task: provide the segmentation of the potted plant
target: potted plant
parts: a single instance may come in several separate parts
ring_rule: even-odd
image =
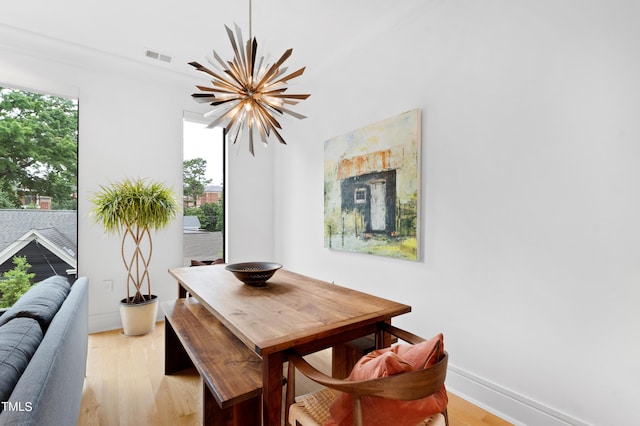
[[[127,273],[127,297],[121,300],[120,311],[124,332],[127,336],[145,334],[153,330],[158,306],[157,296],[152,294],[149,272],[149,265],[152,253],[151,230],[159,230],[168,225],[176,216],[178,209],[174,191],[162,183],[146,181],[142,179],[127,179],[107,186],[100,186],[101,190],[95,194],[91,201],[94,206],[91,213],[96,223],[100,223],[107,233],[117,233],[122,235],[121,254]]]

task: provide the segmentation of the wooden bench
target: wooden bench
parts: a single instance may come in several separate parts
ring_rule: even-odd
[[[215,426],[230,425],[238,426],[242,425],[253,426],[261,424],[262,369],[260,357],[242,342],[193,297],[163,303],[162,308],[165,314],[165,374],[170,374],[194,366],[201,376],[203,383],[203,424]]]

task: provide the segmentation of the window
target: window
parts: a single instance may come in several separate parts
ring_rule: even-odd
[[[206,127],[207,121],[200,115],[192,113],[185,113],[183,124],[183,204],[184,218],[183,239],[184,265],[188,267],[193,261],[208,262],[224,257],[224,245],[225,241],[224,228],[224,159],[225,153],[223,128],[216,128],[210,129]]]
[[[77,265],[77,181],[78,159],[78,100],[0,86],[0,274],[15,268],[15,257],[24,257],[30,266],[26,272],[35,274],[31,282],[36,282],[53,275],[66,275],[75,276]]]
[[[366,188],[356,188],[354,194],[354,202],[357,204],[361,204],[366,202]]]

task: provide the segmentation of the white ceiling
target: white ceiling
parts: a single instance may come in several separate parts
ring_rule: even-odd
[[[84,47],[178,71],[192,74],[197,72],[187,64],[191,61],[203,62],[214,48],[226,59],[231,53],[224,25],[232,27],[235,22],[242,28],[245,40],[249,32],[249,1],[193,0],[115,0],[105,1],[83,0],[20,0],[3,6],[0,20],[2,24]],[[411,13],[424,0],[410,0],[397,3],[384,0],[327,0],[311,2],[302,0],[253,0],[253,34],[257,37],[261,53],[270,52],[272,56],[280,55],[288,48],[295,49],[290,61],[292,67],[304,65],[306,60],[318,54],[328,55],[366,37],[368,32],[378,33],[388,22]],[[149,48],[173,57],[171,65],[145,57],[145,51]]]

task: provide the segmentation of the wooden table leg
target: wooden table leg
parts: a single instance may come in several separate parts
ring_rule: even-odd
[[[179,283],[178,284],[178,298],[186,298],[188,293],[186,289]]]
[[[263,426],[281,426],[282,408],[282,384],[284,355],[281,351],[270,355],[263,356],[262,362],[263,378]]]
[[[380,328],[379,328],[376,334],[375,339],[376,349],[379,349],[384,348],[390,346],[393,341],[392,337],[394,337],[387,333],[386,333]],[[391,324],[391,320],[390,319],[383,321],[386,323],[390,325]]]

